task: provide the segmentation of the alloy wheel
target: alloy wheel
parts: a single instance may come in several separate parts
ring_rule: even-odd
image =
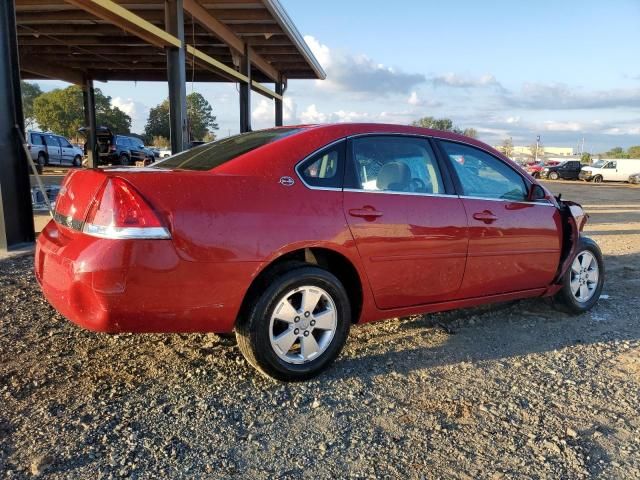
[[[295,288],[282,296],[276,305],[271,316],[269,328],[269,337],[272,349],[280,359],[291,364],[303,364],[317,359],[326,351],[334,337],[337,327],[337,316],[335,303],[331,296],[323,289],[313,285],[308,285]]]
[[[582,250],[575,258],[572,264],[571,268],[570,289],[575,299],[580,303],[584,303],[591,299],[597,290],[599,278],[599,270],[598,263],[594,255],[589,250]]]

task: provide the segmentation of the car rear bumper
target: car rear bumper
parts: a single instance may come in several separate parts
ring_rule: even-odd
[[[240,305],[253,276],[261,265],[257,262],[198,263],[184,260],[177,253],[171,240],[111,240],[92,237],[69,229],[51,221],[42,232],[38,239],[35,258],[35,273],[47,300],[64,316],[79,326],[95,331],[115,333],[128,332],[228,332],[233,329]]]

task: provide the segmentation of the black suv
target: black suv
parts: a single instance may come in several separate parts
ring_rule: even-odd
[[[97,130],[97,144],[99,155],[99,164],[116,164],[126,166],[139,164],[146,165],[155,162],[155,155],[151,150],[145,147],[143,141],[137,137],[113,134],[109,128],[100,126]],[[83,128],[79,130],[86,135],[86,129]]]
[[[581,162],[578,160],[568,160],[570,161],[565,161],[557,165],[547,166],[542,169],[540,173],[540,178],[547,178],[551,180],[565,179],[576,180],[578,179],[582,166]]]

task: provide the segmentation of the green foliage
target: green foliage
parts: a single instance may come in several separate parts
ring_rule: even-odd
[[[33,108],[34,100],[43,93],[38,84],[21,81],[21,85],[23,109],[24,119],[26,128],[29,129],[34,127],[35,121]]]
[[[419,127],[451,132],[467,136],[473,138],[477,138],[478,132],[473,128],[462,129],[457,126],[455,126],[452,120],[447,118],[443,118],[437,119],[428,115],[412,122],[411,125]]]
[[[77,137],[77,130],[84,125],[84,112],[82,90],[77,86],[71,86],[64,89],[56,89],[38,96],[33,103],[33,115],[41,129],[53,131],[67,137]],[[97,126],[106,126],[118,133],[129,133],[132,119],[120,109],[111,105],[111,97],[103,95],[100,89],[95,89],[96,119]]]
[[[627,158],[628,156],[627,154],[622,147],[614,147],[614,148],[605,153],[604,156],[606,158]]]
[[[627,150],[627,154],[629,158],[639,159],[640,157],[640,146],[632,146]]]
[[[509,158],[513,157],[514,151],[514,147],[513,142],[511,137],[510,137],[506,139],[505,139],[501,145],[499,149],[503,154]]]
[[[187,125],[190,141],[200,141],[204,139],[209,132],[218,129],[216,118],[213,114],[213,108],[205,98],[199,93],[193,92],[187,96],[187,114],[188,118]],[[169,101],[165,99],[162,103],[150,109],[149,115],[145,129],[146,134],[153,137],[159,137],[170,138],[170,130]]]
[[[590,153],[585,152],[585,153],[582,154],[581,159],[581,163],[586,165],[590,165],[592,162],[592,157]]]

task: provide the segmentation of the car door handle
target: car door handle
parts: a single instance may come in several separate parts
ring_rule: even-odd
[[[486,211],[474,213],[473,216],[474,219],[484,222],[485,224],[489,224],[494,222],[499,218],[490,211],[488,210],[484,210]]]
[[[372,220],[376,218],[381,217],[383,213],[370,206],[367,206],[360,209],[350,209],[349,212],[350,215],[356,217],[360,217],[364,218],[368,220]]]

